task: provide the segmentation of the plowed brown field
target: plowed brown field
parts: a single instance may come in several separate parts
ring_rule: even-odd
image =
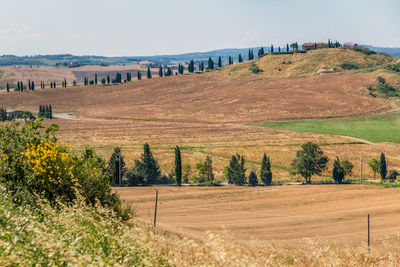
[[[199,239],[206,237],[208,231],[213,233],[226,234],[241,239],[248,240],[255,239],[263,241],[271,241],[278,244],[298,245],[305,238],[322,241],[328,241],[336,243],[351,244],[358,246],[367,241],[367,213],[371,214],[371,234],[372,246],[377,246],[384,240],[389,239],[400,232],[400,188],[391,189],[372,186],[350,185],[291,185],[293,186],[253,187],[238,187],[234,186],[214,187],[158,187],[159,193],[159,201],[157,217],[157,224],[160,229]],[[151,225],[153,220],[155,193],[156,188],[152,187],[140,188],[116,188],[122,198],[132,204],[135,209],[138,220]]]

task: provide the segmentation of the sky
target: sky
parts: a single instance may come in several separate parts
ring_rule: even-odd
[[[122,56],[142,56],[207,51],[225,48],[240,48],[264,46],[283,46],[287,43],[296,42],[300,43],[333,40],[388,47],[400,47],[400,22],[398,18],[400,7],[400,0],[301,0],[144,0],[0,0],[0,54],[27,55],[67,53],[77,55]]]

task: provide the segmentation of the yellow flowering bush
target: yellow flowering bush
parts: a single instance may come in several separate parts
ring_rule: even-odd
[[[73,179],[72,170],[75,162],[68,151],[68,146],[59,145],[51,140],[41,140],[38,145],[27,143],[27,147],[25,152],[21,152],[27,159],[29,167],[32,171],[32,179],[30,179],[30,183],[37,189],[39,193],[44,193],[49,200],[53,200],[57,197],[67,198],[65,200],[72,200],[74,197],[74,183],[77,182]]]

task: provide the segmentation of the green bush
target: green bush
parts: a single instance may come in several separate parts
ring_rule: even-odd
[[[345,70],[359,69],[360,68],[358,64],[354,63],[343,63],[342,65],[341,63],[341,68]]]
[[[80,194],[87,203],[95,204],[99,202],[104,206],[111,208],[123,218],[127,218],[129,211],[122,210],[120,201],[117,195],[113,194],[109,183],[109,176],[104,159],[96,155],[92,149],[86,148],[80,157],[73,156],[67,145],[58,144],[55,136],[58,126],[53,124],[44,129],[42,125],[42,119],[38,120],[27,121],[22,125],[18,122],[7,123],[0,128],[0,183],[8,189],[10,193],[14,195],[14,200],[20,203],[28,201],[35,201],[35,196],[39,195],[47,199],[54,204],[60,201],[67,204],[72,203]]]
[[[263,72],[263,70],[259,68],[257,64],[254,63],[253,62],[249,68],[249,70],[253,72],[255,74],[260,74],[258,73]]]

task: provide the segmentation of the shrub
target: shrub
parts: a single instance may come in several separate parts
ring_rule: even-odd
[[[101,84],[105,85],[104,84],[106,83],[106,79],[104,78],[101,79]]]
[[[253,62],[249,68],[249,70],[255,74],[260,74],[258,73],[263,72],[263,70],[258,67],[258,65]]]
[[[77,157],[71,154],[71,149],[66,145],[58,144],[55,136],[58,126],[51,123],[43,132],[42,119],[38,120],[26,121],[24,126],[17,122],[7,124],[0,128],[0,183],[5,186],[14,197],[14,201],[21,203],[26,201],[36,203],[37,194],[47,199],[53,204],[60,201],[69,204],[80,194],[86,202],[93,205],[97,202],[104,206],[112,209],[123,218],[128,218],[129,210],[123,210],[118,196],[112,193],[109,181],[109,174],[104,159],[96,155],[92,149],[86,147],[81,156]]]
[[[341,68],[345,70],[359,69],[360,68],[358,64],[354,63],[343,63],[342,65],[341,63]]]
[[[391,170],[390,169],[389,174],[387,178],[391,181],[392,181],[392,182],[396,180],[398,175],[399,175],[399,172],[395,170]]]

